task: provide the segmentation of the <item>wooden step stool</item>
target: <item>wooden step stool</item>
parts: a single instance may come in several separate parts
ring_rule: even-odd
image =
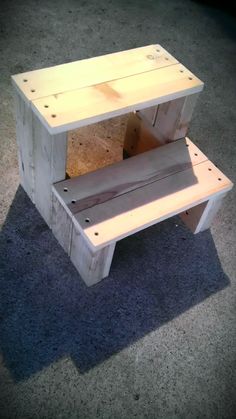
[[[144,47],[12,76],[16,100],[17,138],[21,184],[69,256],[87,285],[92,285],[108,275],[116,242],[123,238],[174,215],[179,214],[186,224],[196,233],[208,228],[224,196],[233,186],[230,181],[186,136],[187,131],[197,97],[203,86],[202,82],[158,44]],[[66,180],[67,131],[130,112],[124,146],[125,152],[132,157],[94,172]]]

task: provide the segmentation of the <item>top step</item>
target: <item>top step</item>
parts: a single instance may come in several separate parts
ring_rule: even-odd
[[[159,45],[150,45],[148,46],[97,57],[24,73],[12,76],[13,84],[26,102],[30,102],[34,111],[51,134],[63,132],[139,109],[157,105],[164,102],[195,93],[200,92],[203,88],[203,83],[164,49]]]

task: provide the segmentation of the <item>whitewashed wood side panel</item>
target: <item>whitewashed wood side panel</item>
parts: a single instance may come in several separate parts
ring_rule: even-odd
[[[197,94],[193,94],[186,97],[180,113],[179,116],[177,123],[175,127],[173,135],[172,140],[176,140],[182,138],[186,136],[188,131],[189,125],[191,121],[193,113],[194,110],[199,96],[199,93],[195,93]]]
[[[65,179],[66,165],[67,137],[66,133],[51,135],[48,132],[35,115],[34,114],[33,121],[34,152],[35,170],[35,204],[40,213],[50,227],[51,227],[52,197],[52,184]]]
[[[71,217],[66,211],[57,198],[53,192],[52,197],[52,223],[51,225],[52,231],[54,235],[60,244],[69,256],[70,252],[71,243],[72,225],[72,221]]]
[[[29,104],[25,103],[19,94],[15,90],[14,94],[15,104],[16,126],[16,136],[18,152],[18,160],[19,166],[20,182],[25,191],[34,203],[34,182],[35,178],[34,167],[34,160],[32,128],[32,123],[33,113],[31,108]]]
[[[157,135],[160,140],[166,143],[182,138],[186,136],[196,102],[197,101],[198,93],[187,96],[179,98],[159,105],[157,111],[154,127],[157,131]]]

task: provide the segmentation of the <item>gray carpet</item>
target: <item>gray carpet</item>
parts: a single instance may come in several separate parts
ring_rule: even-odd
[[[16,1],[1,1],[0,46],[1,57],[0,66],[1,117],[0,126],[0,217],[1,221],[0,246],[0,418],[136,418],[227,419],[236,417],[236,265],[235,188],[227,197],[211,229],[194,237],[176,217],[119,242],[117,246],[109,278],[88,289],[19,184],[10,75],[29,70],[153,43],[160,43],[205,82],[205,89],[199,99],[189,134],[190,138],[235,182],[236,148],[235,135],[236,99],[236,33],[235,18],[230,7],[220,8],[194,1],[124,1],[112,0],[107,2],[24,0]]]

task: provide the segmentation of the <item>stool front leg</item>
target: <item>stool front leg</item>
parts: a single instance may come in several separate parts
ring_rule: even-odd
[[[211,225],[218,211],[222,204],[223,199],[227,194],[222,194],[217,197],[212,198],[209,200],[189,209],[186,211],[180,214],[182,220],[190,229],[194,234],[196,234],[210,228]]]
[[[34,171],[35,169],[34,159],[34,155],[33,132],[32,127],[33,113],[30,104],[24,101],[17,91],[14,92],[15,105],[16,127],[16,136],[18,152],[18,162],[19,168],[20,182],[23,188],[34,204],[35,201],[34,197],[35,193],[34,183],[35,179]]]
[[[54,135],[50,134],[37,117],[38,116],[33,115],[33,132],[34,154],[34,160],[35,168],[34,172],[35,180],[34,184],[35,186],[35,204],[40,213],[49,226],[51,228],[52,218],[52,184],[65,179],[66,175],[67,142],[67,133],[62,133]]]
[[[113,243],[99,250],[95,251],[91,250],[88,245],[82,234],[73,226],[71,246],[70,253],[70,257],[72,262],[78,271],[87,286],[91,286],[97,283],[109,275],[110,268],[115,248],[116,243]]]

